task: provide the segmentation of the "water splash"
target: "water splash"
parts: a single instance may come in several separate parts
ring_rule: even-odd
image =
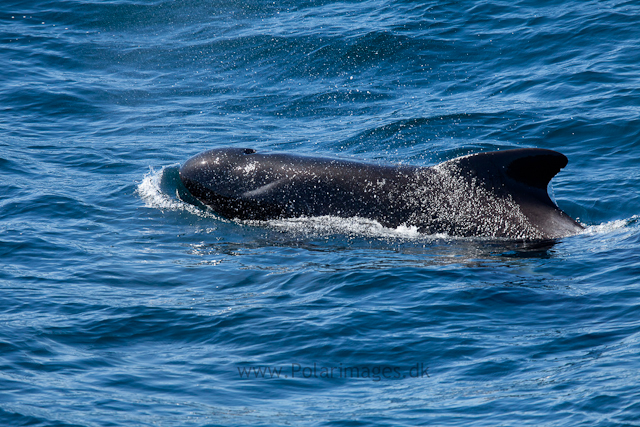
[[[299,235],[305,235],[314,236],[321,235],[342,234],[351,236],[381,238],[393,238],[414,240],[426,238],[435,239],[441,239],[449,237],[445,234],[433,235],[427,235],[420,233],[416,226],[408,227],[402,225],[396,228],[385,227],[378,222],[370,219],[358,217],[344,218],[333,216],[319,216],[317,217],[304,217],[263,221],[245,221],[243,222],[258,225],[263,225],[282,231],[295,233]]]
[[[621,219],[607,222],[602,224],[596,225],[588,226],[582,234],[587,235],[605,234],[614,232],[625,229],[636,224],[640,221],[640,215],[633,215],[632,217],[625,219]]]
[[[170,211],[185,211],[198,216],[212,218],[220,218],[204,207],[197,206],[197,201],[192,200],[182,185],[179,178],[179,166],[172,165],[164,167],[157,171],[151,168],[149,173],[145,175],[142,181],[138,186],[136,191],[145,203],[146,207]]]

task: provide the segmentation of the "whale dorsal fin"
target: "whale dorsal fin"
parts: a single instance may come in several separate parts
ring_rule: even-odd
[[[567,165],[568,161],[567,157],[560,153],[550,150],[528,149],[524,149],[522,153],[516,158],[510,161],[506,169],[506,174],[512,179],[530,186],[542,189],[546,189],[551,179],[563,168]]]
[[[526,148],[474,154],[451,160],[443,165],[451,165],[450,173],[454,176],[459,175],[465,177],[471,186],[481,186],[484,191],[484,203],[488,206],[494,205],[499,206],[498,200],[508,200],[503,206],[514,215],[510,216],[501,210],[503,217],[514,221],[521,226],[520,220],[537,230],[533,235],[538,233],[545,238],[554,238],[575,234],[584,228],[561,210],[550,198],[547,189],[549,182],[569,162],[563,154],[551,150],[531,148]],[[485,220],[488,216],[479,216]]]
[[[454,160],[467,169],[474,170],[476,174],[481,176],[487,173],[493,173],[496,169],[512,180],[520,184],[546,191],[549,182],[559,171],[567,165],[568,161],[567,157],[560,153],[552,150],[532,148],[517,149],[475,154]]]

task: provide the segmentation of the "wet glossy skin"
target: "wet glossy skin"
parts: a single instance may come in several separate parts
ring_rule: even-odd
[[[180,169],[180,178],[192,195],[222,216],[230,218],[263,220],[294,217],[331,215],[342,217],[361,217],[376,220],[387,227],[415,226],[425,233],[445,233],[455,236],[474,236],[529,240],[552,239],[579,233],[583,227],[559,209],[547,195],[547,183],[568,162],[564,155],[550,150],[522,149],[483,153],[457,158],[430,168],[407,166],[384,166],[339,159],[319,158],[277,153],[259,153],[252,149],[225,148],[206,151],[188,160]]]

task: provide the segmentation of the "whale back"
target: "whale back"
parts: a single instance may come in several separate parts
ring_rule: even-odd
[[[384,187],[387,191],[398,193],[400,186],[416,168],[373,165],[354,161],[276,153],[259,153],[252,149],[225,148],[206,151],[188,160],[180,169],[180,177],[186,188],[199,200],[221,215],[230,218],[262,220],[291,217],[332,215],[344,217],[358,216],[377,219],[385,225],[393,226],[395,214],[377,200],[380,188]]]
[[[230,218],[264,220],[276,218],[330,215],[344,217],[361,217],[377,220],[384,226],[395,227],[400,225],[415,226],[425,233],[446,233],[453,236],[472,236],[503,237],[511,239],[550,239],[577,233],[582,227],[557,207],[547,195],[547,184],[567,162],[566,157],[554,151],[537,149],[520,149],[475,154],[454,159],[430,168],[407,166],[378,165],[341,159],[321,158],[278,153],[263,153],[250,149],[225,148],[206,151],[188,160],[180,169],[181,180],[192,195],[222,216]]]

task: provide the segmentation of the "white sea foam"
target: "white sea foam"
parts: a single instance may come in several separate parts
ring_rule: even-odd
[[[588,235],[602,234],[614,232],[628,227],[630,225],[637,222],[640,220],[640,216],[635,215],[631,217],[632,218],[616,220],[597,225],[586,227],[582,234],[590,234]]]
[[[216,216],[207,211],[191,204],[185,202],[180,199],[176,185],[170,183],[174,178],[170,175],[175,175],[177,171],[177,166],[167,166],[157,171],[151,168],[137,188],[137,192],[145,203],[145,207],[171,211],[186,211],[199,216],[208,217],[214,217]],[[168,193],[173,192],[173,194]]]
[[[378,222],[370,219],[358,217],[344,218],[333,216],[319,216],[317,217],[304,217],[263,221],[247,221],[247,223],[258,225],[263,224],[276,229],[288,232],[305,235],[321,235],[340,234],[379,238],[417,239],[430,238],[434,239],[447,238],[448,236],[441,234],[428,236],[419,232],[416,226],[408,227],[402,225],[396,228],[385,227]]]
[[[145,206],[151,208],[175,210],[177,203],[170,197],[162,192],[160,188],[160,184],[165,168],[163,167],[160,171],[156,171],[152,168],[150,168],[150,172],[146,174],[144,178],[137,188],[137,192],[145,203]]]

